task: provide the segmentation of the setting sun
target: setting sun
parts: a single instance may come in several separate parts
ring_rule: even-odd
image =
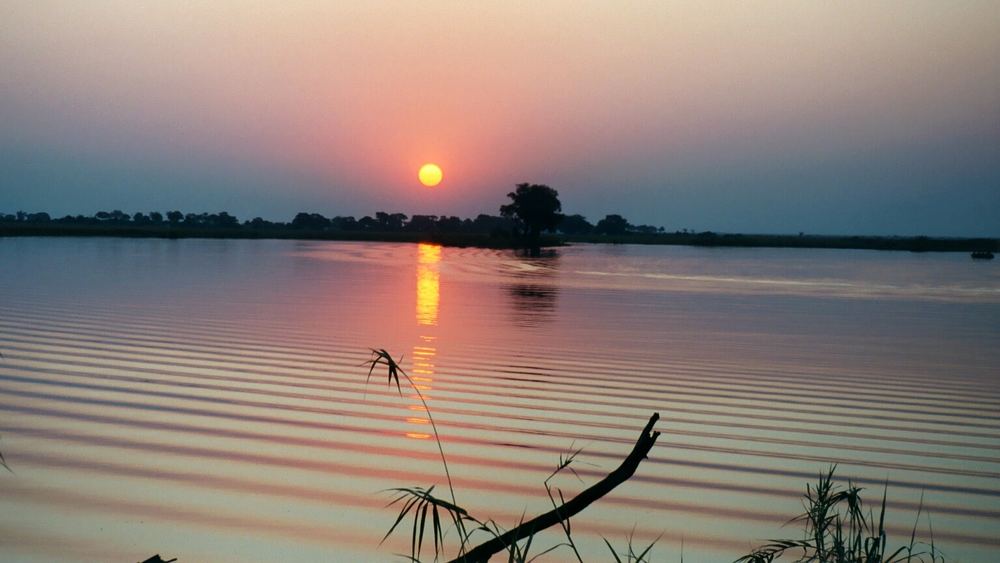
[[[439,184],[444,176],[441,169],[438,165],[431,163],[426,163],[420,169],[418,175],[420,181],[424,186],[433,187]]]

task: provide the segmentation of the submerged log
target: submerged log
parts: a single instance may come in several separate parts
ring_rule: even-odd
[[[654,413],[643,430],[632,450],[619,467],[610,473],[603,479],[560,506],[523,523],[507,532],[475,547],[451,561],[450,563],[480,563],[488,561],[491,556],[507,549],[510,545],[559,523],[568,520],[605,495],[632,476],[642,460],[646,457],[661,432],[651,430],[659,418],[659,413]]]

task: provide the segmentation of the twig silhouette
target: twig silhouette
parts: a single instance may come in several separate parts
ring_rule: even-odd
[[[488,561],[490,557],[522,539],[533,535],[571,518],[627,480],[633,475],[641,461],[645,459],[661,433],[652,429],[659,418],[659,413],[654,413],[643,430],[632,450],[620,466],[600,481],[583,491],[573,498],[552,510],[523,523],[509,531],[477,546],[455,559],[450,563],[479,563]]]

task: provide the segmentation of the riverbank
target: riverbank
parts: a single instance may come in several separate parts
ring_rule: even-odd
[[[8,222],[0,224],[0,236],[82,236],[167,238],[274,239],[431,243],[447,246],[492,248],[517,248],[522,246],[520,240],[501,233],[480,233],[396,231],[392,232],[378,231],[321,230],[284,228],[257,228],[250,226],[216,227],[195,227],[180,225],[146,225],[68,224]],[[616,235],[546,235],[541,240],[542,247],[576,243],[619,244],[645,244],[732,247],[773,247],[887,250],[919,252],[951,252],[1000,251],[1000,238],[906,237],[811,235],[725,234],[705,232],[701,233],[662,233],[650,234],[628,233]]]
[[[118,237],[181,239],[188,238],[241,239],[271,239],[304,240],[433,243],[447,246],[497,248],[514,248],[520,246],[511,237],[472,233],[454,233],[399,231],[394,232],[296,229],[284,228],[222,227],[197,227],[161,225],[94,225],[12,224],[0,224],[0,237],[33,236]],[[562,243],[554,237],[543,237],[543,246],[555,246]]]
[[[767,247],[884,250],[919,252],[971,252],[981,250],[997,251],[1000,239],[992,238],[962,238],[913,236],[909,237],[889,236],[801,235],[735,234],[705,233],[695,233],[626,234],[618,236],[580,236],[564,237],[567,242],[579,242],[625,244],[652,244],[725,247]]]

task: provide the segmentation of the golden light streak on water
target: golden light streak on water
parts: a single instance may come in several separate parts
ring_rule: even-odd
[[[417,326],[421,328],[420,341],[428,344],[436,340],[436,335],[426,333],[434,330],[438,323],[440,296],[440,279],[439,264],[441,260],[441,246],[422,243],[417,245],[416,278],[416,312],[415,319]],[[423,401],[430,402],[430,397],[423,393],[433,390],[432,385],[435,366],[434,361],[438,350],[435,346],[415,344],[412,349],[413,366],[410,371],[414,389],[423,396]],[[410,432],[405,434],[409,438],[423,440],[429,438],[430,434]],[[406,422],[410,424],[428,424],[430,419],[407,417]],[[421,402],[421,396],[413,393],[409,398]]]
[[[441,257],[441,246],[422,243],[418,245],[417,272],[417,292],[416,315],[418,325],[427,326],[437,326],[440,299],[439,264]]]

